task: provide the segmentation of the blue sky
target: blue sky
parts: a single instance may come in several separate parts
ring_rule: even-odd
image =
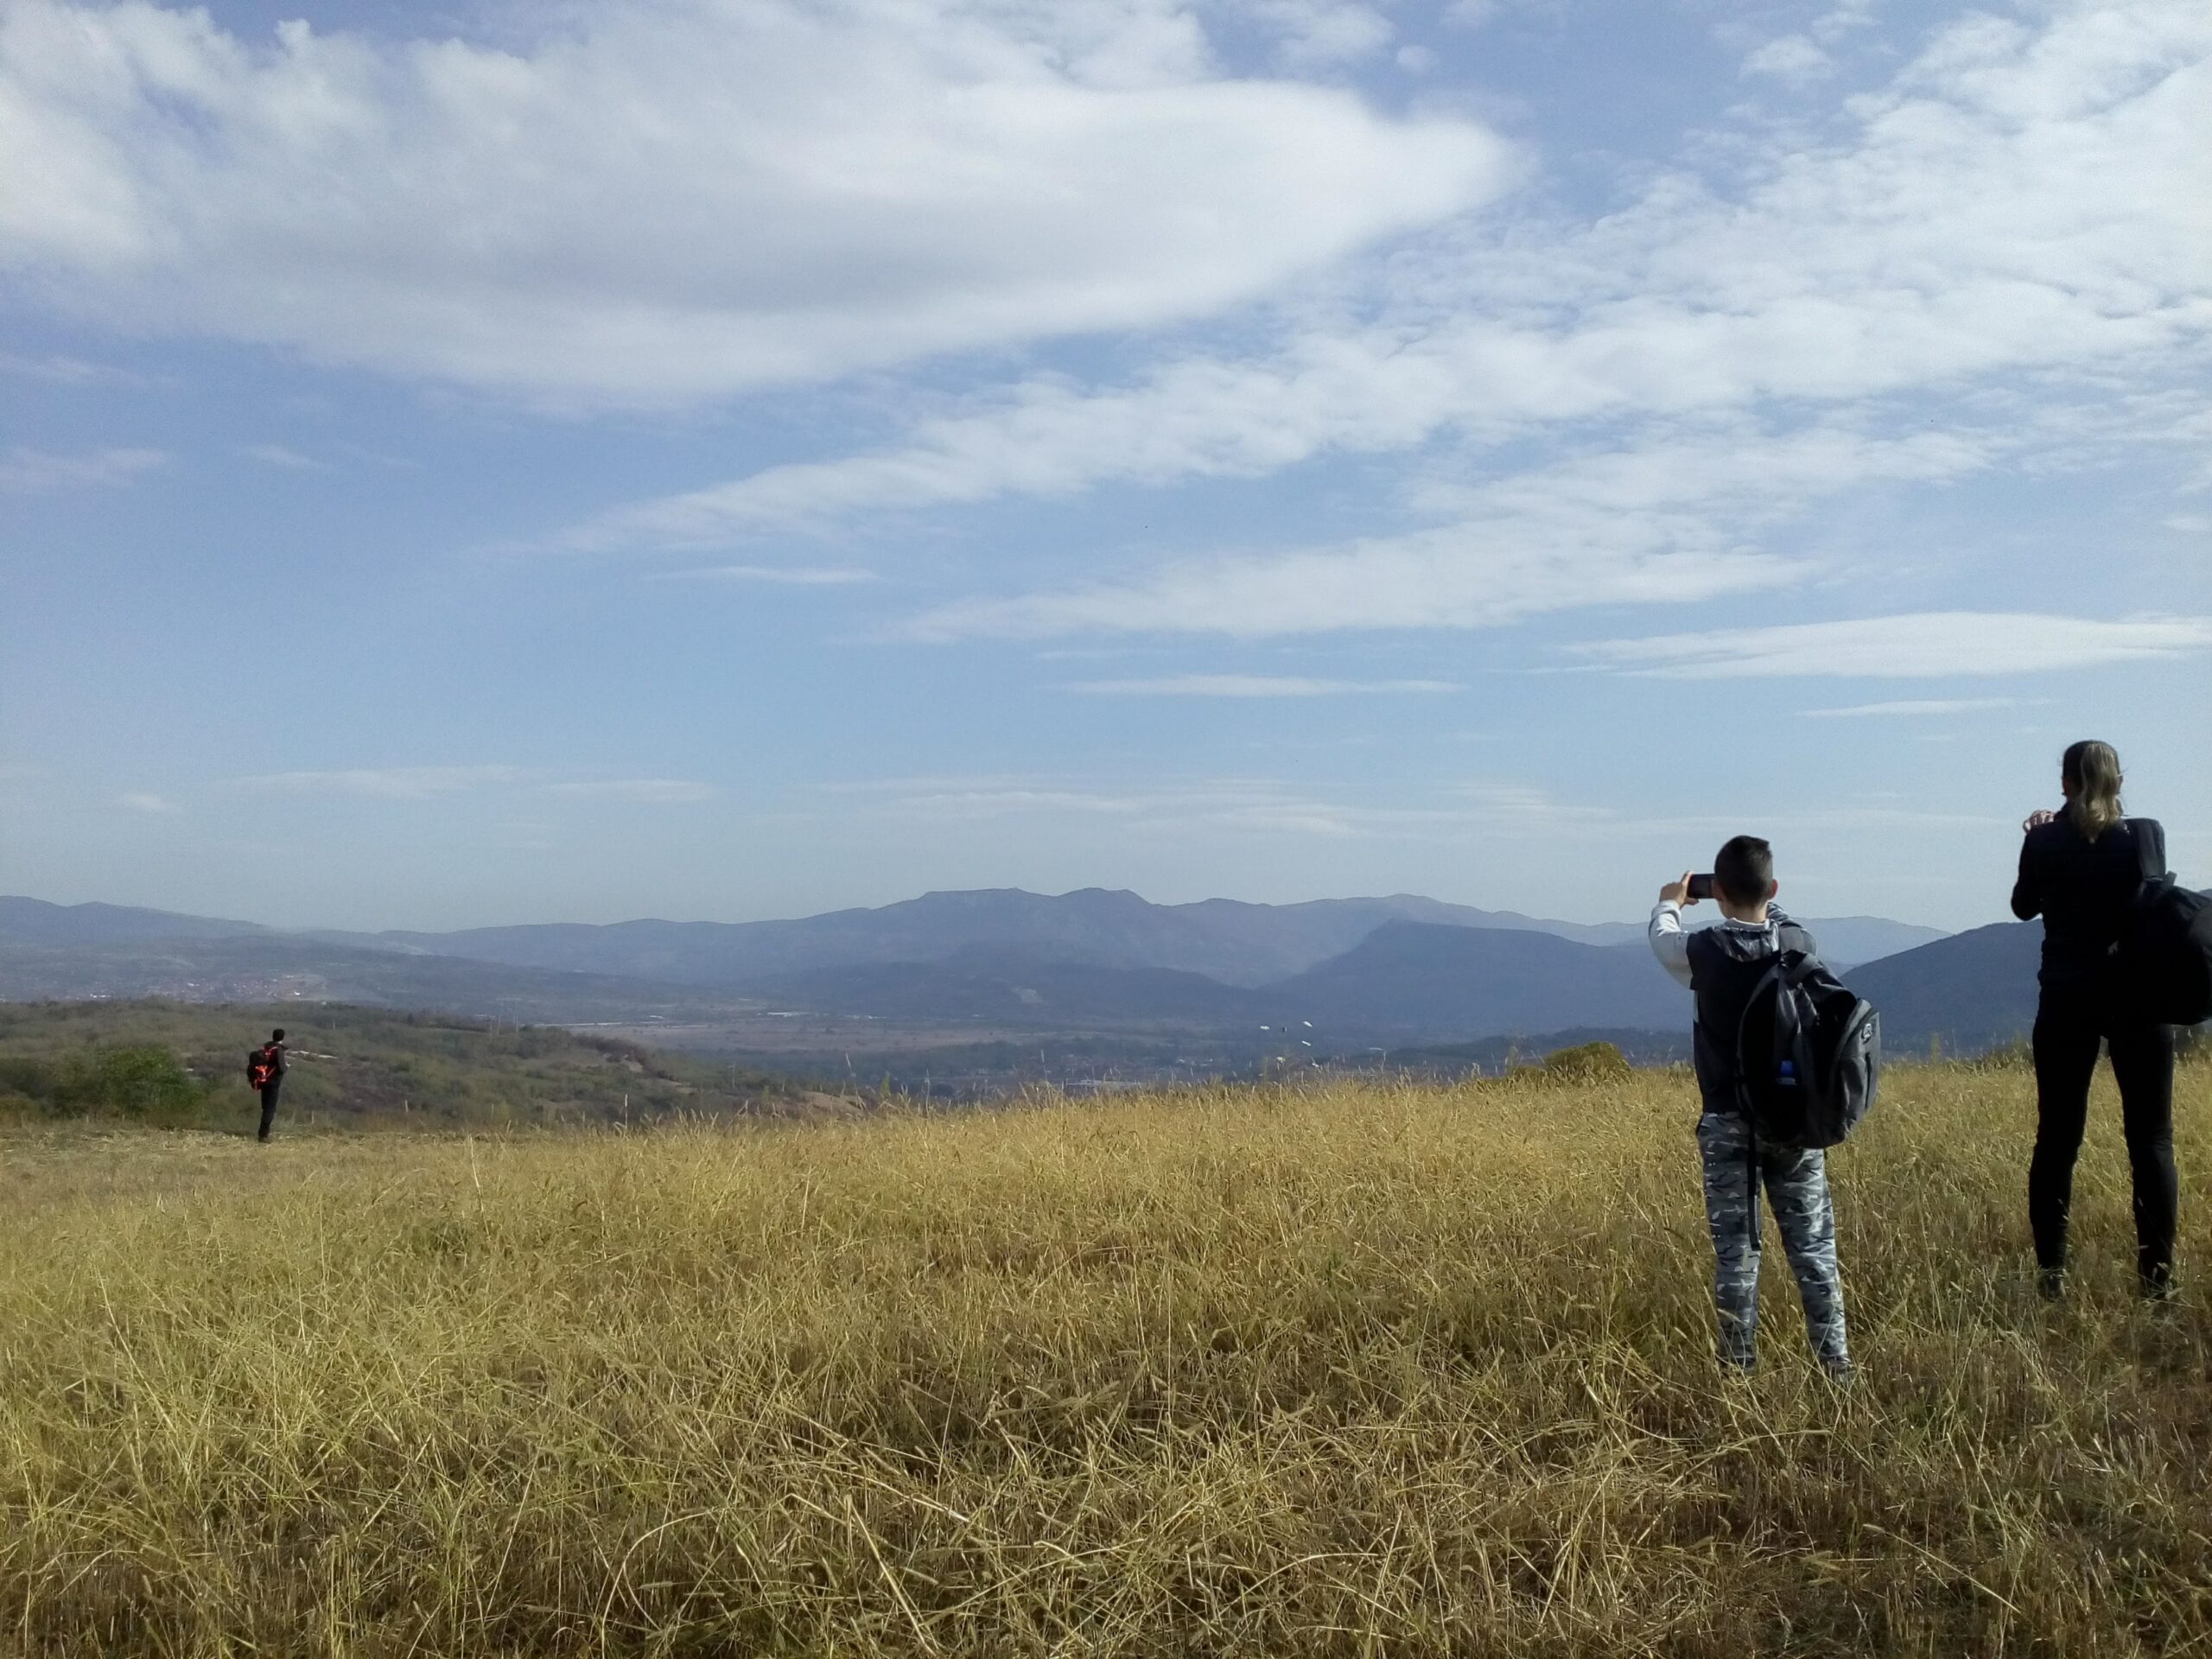
[[[2212,16],[2196,0],[1993,7],[1539,0],[645,0],[620,4],[84,6],[15,0],[0,16],[0,888],[309,924],[398,925],[789,915],[961,886],[1128,886],[1159,900],[1410,892],[1583,919],[1628,916],[1738,828],[1769,833],[1798,906],[1967,926],[2000,916],[2022,814],[2050,802],[2064,741],[2108,737],[2188,874],[2212,880]]]

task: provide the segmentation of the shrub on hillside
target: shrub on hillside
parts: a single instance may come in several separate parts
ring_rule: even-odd
[[[1548,1079],[1564,1082],[1586,1083],[1624,1079],[1630,1075],[1633,1068],[1618,1046],[1610,1041],[1599,1040],[1554,1052],[1542,1063],[1541,1071]]]
[[[48,1097],[48,1109],[58,1116],[79,1116],[103,1112],[149,1121],[173,1120],[191,1115],[206,1100],[207,1086],[191,1074],[171,1050],[156,1045],[94,1049],[66,1063]]]
[[[38,1058],[0,1056],[0,1096],[37,1103],[49,1102],[54,1094],[57,1080],[54,1068]]]

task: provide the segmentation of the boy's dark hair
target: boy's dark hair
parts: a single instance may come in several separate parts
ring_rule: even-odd
[[[1719,893],[1732,903],[1749,909],[1767,899],[1774,874],[1770,844],[1762,838],[1737,835],[1724,844],[1715,857],[1713,874]]]
[[[282,1028],[276,1028],[272,1031],[271,1041],[280,1042],[285,1039],[285,1031]]]

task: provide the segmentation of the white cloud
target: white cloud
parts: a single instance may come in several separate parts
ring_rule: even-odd
[[[1791,35],[1770,41],[1745,56],[1740,69],[1744,75],[1771,78],[1794,86],[1806,86],[1833,73],[1834,63],[1827,53],[1805,35]]]
[[[296,349],[315,359],[558,402],[671,403],[1065,332],[1151,326],[1212,312],[1376,239],[1465,210],[1502,186],[1504,146],[1465,118],[1384,119],[1344,89],[1229,77],[1213,68],[1197,9],[1161,0],[1015,7],[972,0],[580,2],[550,13],[541,38],[508,51],[455,39],[390,41],[283,22],[267,43],[228,34],[205,12],[18,0],[0,15],[0,122],[16,154],[38,156],[0,200],[0,267],[57,308],[140,332],[208,334]],[[1323,56],[1357,46],[1363,8],[1303,0],[1281,8]]]
[[[110,448],[73,454],[58,454],[17,445],[0,459],[0,493],[26,494],[128,484],[148,472],[165,465],[170,458],[163,450],[138,448]]]
[[[329,469],[327,463],[282,445],[274,443],[256,443],[240,447],[238,453],[245,457],[287,470],[302,471],[325,471]]]
[[[2102,620],[2044,614],[1990,613],[1925,613],[1789,626],[1726,630],[1589,643],[1573,648],[1580,654],[1624,671],[1675,677],[1703,678],[1776,677],[1947,677],[2018,674],[2173,658],[2212,647],[2212,616]]]
[[[288,772],[242,779],[241,785],[279,792],[414,801],[454,797],[486,790],[525,791],[532,794],[575,799],[604,799],[659,804],[690,804],[713,798],[718,792],[712,786],[695,780],[659,778],[629,779],[560,776],[517,766],[489,764],[448,766],[409,766]]]
[[[1872,26],[1876,21],[1877,0],[1844,0],[1812,23],[1810,33],[1824,45],[1834,45],[1855,32]]]
[[[767,566],[741,564],[655,573],[654,580],[693,580],[741,583],[761,583],[800,586],[836,586],[869,582],[877,579],[875,573],[868,569],[847,567],[797,566]]]
[[[1563,829],[1572,826],[1595,825],[1618,821],[1619,815],[1613,808],[1563,803],[1547,789],[1525,785],[1482,783],[1463,785],[1452,792],[1467,804],[1466,810],[1485,826]]]
[[[1496,626],[1541,613],[1591,605],[1686,601],[1787,583],[1799,574],[1789,562],[1757,552],[1655,550],[1618,555],[1491,543],[1456,529],[1308,551],[1194,560],[1124,585],[1103,584],[1019,597],[956,601],[915,619],[911,632],[919,639],[944,640],[969,637],[1037,639],[1095,631],[1224,635],[1247,638],[1360,629]]]
[[[874,817],[932,823],[1112,821],[1117,832],[1170,836],[1208,832],[1341,840],[1361,838],[1463,842],[1513,838],[1539,829],[1560,834],[1597,834],[1618,827],[1618,816],[1609,808],[1562,802],[1542,788],[1497,782],[1471,783],[1405,801],[1351,801],[1304,784],[1267,778],[1205,779],[1120,784],[1054,777],[983,777],[974,779],[880,780],[844,786],[844,792],[880,796],[857,810]]]
[[[1395,32],[1389,19],[1373,7],[1353,0],[1239,0],[1239,10],[1273,29],[1280,37],[1275,54],[1279,63],[1293,70],[1317,68],[1355,61],[1379,53],[1394,37]]]
[[[1072,683],[1065,689],[1085,695],[1116,696],[1160,696],[1243,699],[1304,698],[1351,695],[1445,694],[1465,689],[1456,683],[1427,678],[1364,682],[1293,677],[1224,674],[1187,674],[1144,678],[1102,680]]]
[[[878,816],[934,823],[965,823],[1051,818],[1110,819],[1130,833],[1185,833],[1204,829],[1249,834],[1346,839],[1399,817],[1321,799],[1274,780],[1231,779],[1116,788],[1089,786],[1049,779],[957,784],[891,796],[870,809]]]
[[[1899,700],[1799,711],[1804,718],[1916,717],[2010,709],[2023,706],[2023,700],[2008,697]]]
[[[2192,0],[2075,0],[2039,32],[1967,21],[1940,34],[1886,92],[1849,99],[1840,112],[1850,137],[1758,156],[1740,177],[1715,181],[1669,170],[1630,207],[1586,226],[1463,226],[1391,264],[1347,316],[1294,322],[1260,355],[1184,355],[1124,385],[1096,389],[1043,377],[914,427],[905,442],[873,454],[789,465],[612,512],[563,538],[577,548],[711,545],[769,526],[855,512],[962,505],[1003,495],[1065,496],[1102,483],[1266,475],[1325,454],[1399,452],[1448,435],[1485,446],[1551,428],[1754,408],[1764,402],[1834,404],[2128,362],[2155,376],[2201,360],[2212,321],[2212,261],[2200,232],[2204,107],[2212,104],[2212,14]]]
[[[68,385],[142,385],[147,383],[143,376],[119,368],[59,353],[35,358],[0,351],[0,373]]]
[[[569,798],[602,798],[653,804],[688,804],[711,799],[719,792],[711,786],[694,780],[666,779],[582,779],[552,783],[542,786],[544,793]]]
[[[242,779],[245,786],[289,793],[326,794],[397,800],[421,800],[523,781],[528,775],[524,769],[510,766],[481,765],[454,766],[410,766],[286,772]]]
[[[126,792],[118,797],[118,803],[130,810],[150,815],[170,815],[181,810],[178,804],[166,797],[149,792]]]
[[[1970,435],[1936,432],[1885,440],[1827,426],[1771,435],[1732,425],[1611,451],[1593,451],[1476,486],[1432,486],[1423,504],[1454,520],[1443,526],[1340,546],[1191,559],[1132,580],[1014,596],[958,600],[915,619],[911,632],[931,640],[980,636],[1037,639],[1095,631],[1263,636],[1368,629],[1494,626],[1550,612],[1599,605],[1686,602],[1787,586],[1806,580],[1813,568],[1738,539],[1742,532],[1788,518],[1825,493],[1885,480],[1937,480],[1974,472],[1990,451]]]

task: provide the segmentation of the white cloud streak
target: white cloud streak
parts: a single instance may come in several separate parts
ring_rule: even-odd
[[[1773,78],[1792,86],[1804,86],[1833,73],[1834,64],[1829,54],[1807,35],[1793,35],[1772,40],[1748,54],[1742,64],[1743,75]]]
[[[518,784],[529,776],[523,768],[498,765],[452,766],[412,766],[290,771],[243,779],[242,785],[280,793],[326,794],[392,800],[423,800],[457,794],[486,787]]]
[[[238,780],[243,786],[283,794],[335,796],[393,801],[424,801],[496,790],[578,800],[601,799],[652,804],[685,804],[713,798],[719,792],[710,785],[694,780],[658,778],[624,779],[550,776],[530,768],[495,764],[452,766],[410,766],[284,772]]]
[[[1462,118],[1384,119],[1343,88],[1227,77],[1213,66],[1198,7],[1156,0],[1014,8],[977,0],[608,1],[559,7],[537,40],[505,50],[455,39],[389,41],[284,22],[267,42],[228,33],[203,11],[17,0],[0,14],[0,127],[27,165],[0,199],[0,268],[56,310],[143,332],[206,334],[295,349],[312,358],[557,404],[668,404],[1068,332],[1147,327],[1212,313],[1376,239],[1455,214],[1497,191],[1508,174],[1505,146]],[[1293,57],[1341,59],[1381,22],[1363,7],[1281,0]]]
[[[1790,517],[1811,499],[1848,486],[1885,480],[1941,480],[1983,466],[1990,449],[1969,436],[1939,433],[1885,440],[1828,427],[1772,436],[1733,426],[1615,451],[1584,454],[1481,486],[1430,489],[1427,504],[1456,517],[1449,525],[1333,547],[1191,559],[1133,581],[1010,597],[955,601],[915,620],[912,632],[936,641],[976,636],[1033,639],[1092,632],[1212,634],[1254,638],[1376,628],[1468,628],[1502,626],[1536,614],[1591,606],[1689,602],[1785,587],[1805,580],[1812,567],[1744,543],[1743,532]]]
[[[730,583],[800,586],[840,586],[866,583],[878,579],[875,572],[860,568],[815,566],[771,566],[738,564],[655,573],[654,581],[702,581]]]
[[[1919,717],[2007,710],[2024,706],[2022,699],[2008,697],[1899,700],[1799,711],[1804,718],[1846,718]]]
[[[1197,673],[1142,678],[1098,680],[1072,683],[1064,689],[1084,695],[1108,696],[1219,698],[1224,699],[1293,699],[1361,695],[1434,695],[1458,692],[1465,688],[1454,682],[1429,679],[1361,681],[1296,677]]]
[[[1580,655],[1624,671],[1680,678],[1802,677],[1930,678],[2029,674],[2123,663],[2169,659],[2212,648],[2212,617],[2176,617],[2105,620],[2045,614],[1952,612],[1913,613],[1772,627],[1731,629],[1588,643],[1572,648]]]
[[[1090,388],[1046,377],[914,428],[906,442],[878,453],[790,465],[613,512],[562,538],[584,550],[709,545],[767,527],[851,512],[964,505],[1007,494],[1059,497],[1105,483],[1264,475],[1325,454],[1399,452],[1451,435],[1483,445],[1578,423],[1746,410],[1775,399],[1817,405],[2133,360],[2171,369],[2175,352],[2201,354],[2212,321],[2212,252],[2202,231],[2203,108],[2212,105],[2212,16],[2193,0],[2075,0],[2039,31],[1977,16],[1941,32],[1886,91],[1846,102],[1851,139],[1768,156],[1732,181],[1666,172],[1632,207],[1586,226],[1463,227],[1392,266],[1361,320],[1294,325],[1262,357],[1185,356],[1123,387]]]
[[[658,804],[689,804],[715,798],[719,792],[710,785],[691,780],[664,779],[580,779],[543,785],[543,793],[573,798],[598,798]]]
[[[143,376],[111,365],[58,353],[37,357],[0,352],[0,373],[69,386],[123,385],[137,386],[147,384]]]
[[[18,445],[0,458],[0,493],[35,494],[130,484],[150,471],[166,466],[171,458],[162,450],[141,448],[110,448],[75,454],[59,454]]]
[[[244,457],[286,470],[299,471],[329,471],[329,464],[281,444],[264,442],[241,446],[238,453]]]

